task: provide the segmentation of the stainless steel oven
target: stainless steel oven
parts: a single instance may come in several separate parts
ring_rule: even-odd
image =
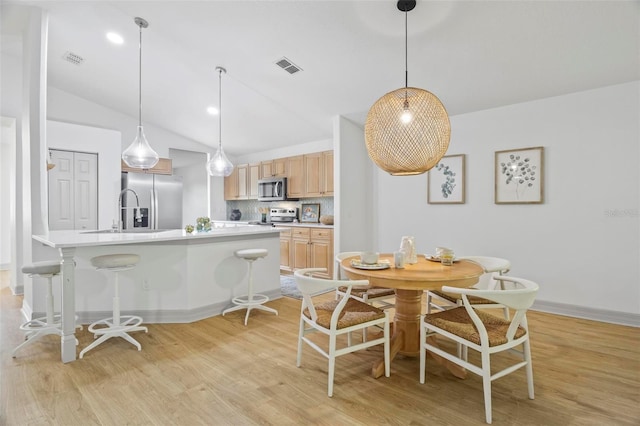
[[[270,213],[271,223],[290,223],[294,222],[297,218],[297,208],[271,208]]]

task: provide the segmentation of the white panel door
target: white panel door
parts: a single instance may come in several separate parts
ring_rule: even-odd
[[[55,165],[48,173],[48,182],[49,192],[48,196],[49,216],[49,226],[50,230],[62,230],[75,229],[73,213],[74,208],[73,191],[73,168],[74,164],[72,152],[64,151],[50,150],[50,156],[49,163]]]
[[[97,229],[97,154],[80,153],[76,152],[74,155],[74,190],[75,194],[74,199],[75,206],[74,213],[74,229],[78,230],[83,229]]]
[[[56,165],[48,173],[48,182],[49,230],[97,229],[97,154],[78,153],[51,149],[49,163]]]

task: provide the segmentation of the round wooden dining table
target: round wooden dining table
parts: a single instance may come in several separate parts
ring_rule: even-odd
[[[391,268],[383,269],[361,269],[351,264],[353,260],[359,261],[358,256],[346,258],[340,263],[348,279],[359,280],[368,280],[371,286],[393,288],[396,294],[395,303],[395,313],[391,343],[391,360],[398,354],[413,357],[418,357],[420,348],[420,317],[422,309],[422,297],[425,290],[440,290],[442,286],[468,287],[476,283],[484,272],[483,268],[474,262],[463,260],[456,261],[452,266],[444,266],[440,263],[428,260],[422,255],[418,255],[418,262],[414,264],[405,264],[405,268],[394,268],[393,254],[381,254],[379,263],[389,262]],[[438,356],[433,356],[439,363],[444,365],[457,377],[464,378],[467,374],[462,368]],[[384,374],[384,359],[375,362],[372,371],[373,377],[378,378]]]

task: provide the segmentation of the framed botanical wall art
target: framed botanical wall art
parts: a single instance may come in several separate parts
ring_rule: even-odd
[[[301,217],[300,221],[304,223],[304,222],[311,223],[315,223],[319,222],[320,213],[319,215],[320,208],[320,204],[301,204]]]
[[[465,203],[465,154],[445,156],[428,172],[427,199],[429,204],[460,204]]]
[[[543,185],[544,147],[539,147],[528,148],[500,151],[495,152],[495,204],[531,204],[543,202]]]

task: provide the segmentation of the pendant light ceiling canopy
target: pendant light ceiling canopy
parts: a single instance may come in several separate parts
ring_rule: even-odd
[[[424,173],[436,165],[446,152],[450,141],[450,122],[445,108],[439,99],[431,92],[421,89],[408,86],[407,23],[408,12],[416,7],[416,0],[400,0],[397,4],[398,9],[405,14],[405,87],[388,93],[376,101],[368,113],[365,125],[365,142],[369,156],[378,167],[393,175],[415,175]]]
[[[234,167],[225,154],[222,145],[221,131],[222,125],[221,87],[221,78],[223,73],[226,73],[226,69],[219,66],[215,68],[219,75],[219,102],[218,106],[219,114],[218,113],[219,121],[219,144],[216,152],[207,164],[207,170],[210,176],[223,177],[229,176],[233,172]]]
[[[131,168],[149,169],[155,166],[159,160],[159,156],[151,147],[147,140],[143,129],[141,117],[142,105],[142,99],[141,95],[142,85],[142,28],[148,28],[148,22],[141,18],[137,17],[133,20],[139,28],[139,105],[139,122],[135,138],[128,148],[122,154],[122,160]]]

